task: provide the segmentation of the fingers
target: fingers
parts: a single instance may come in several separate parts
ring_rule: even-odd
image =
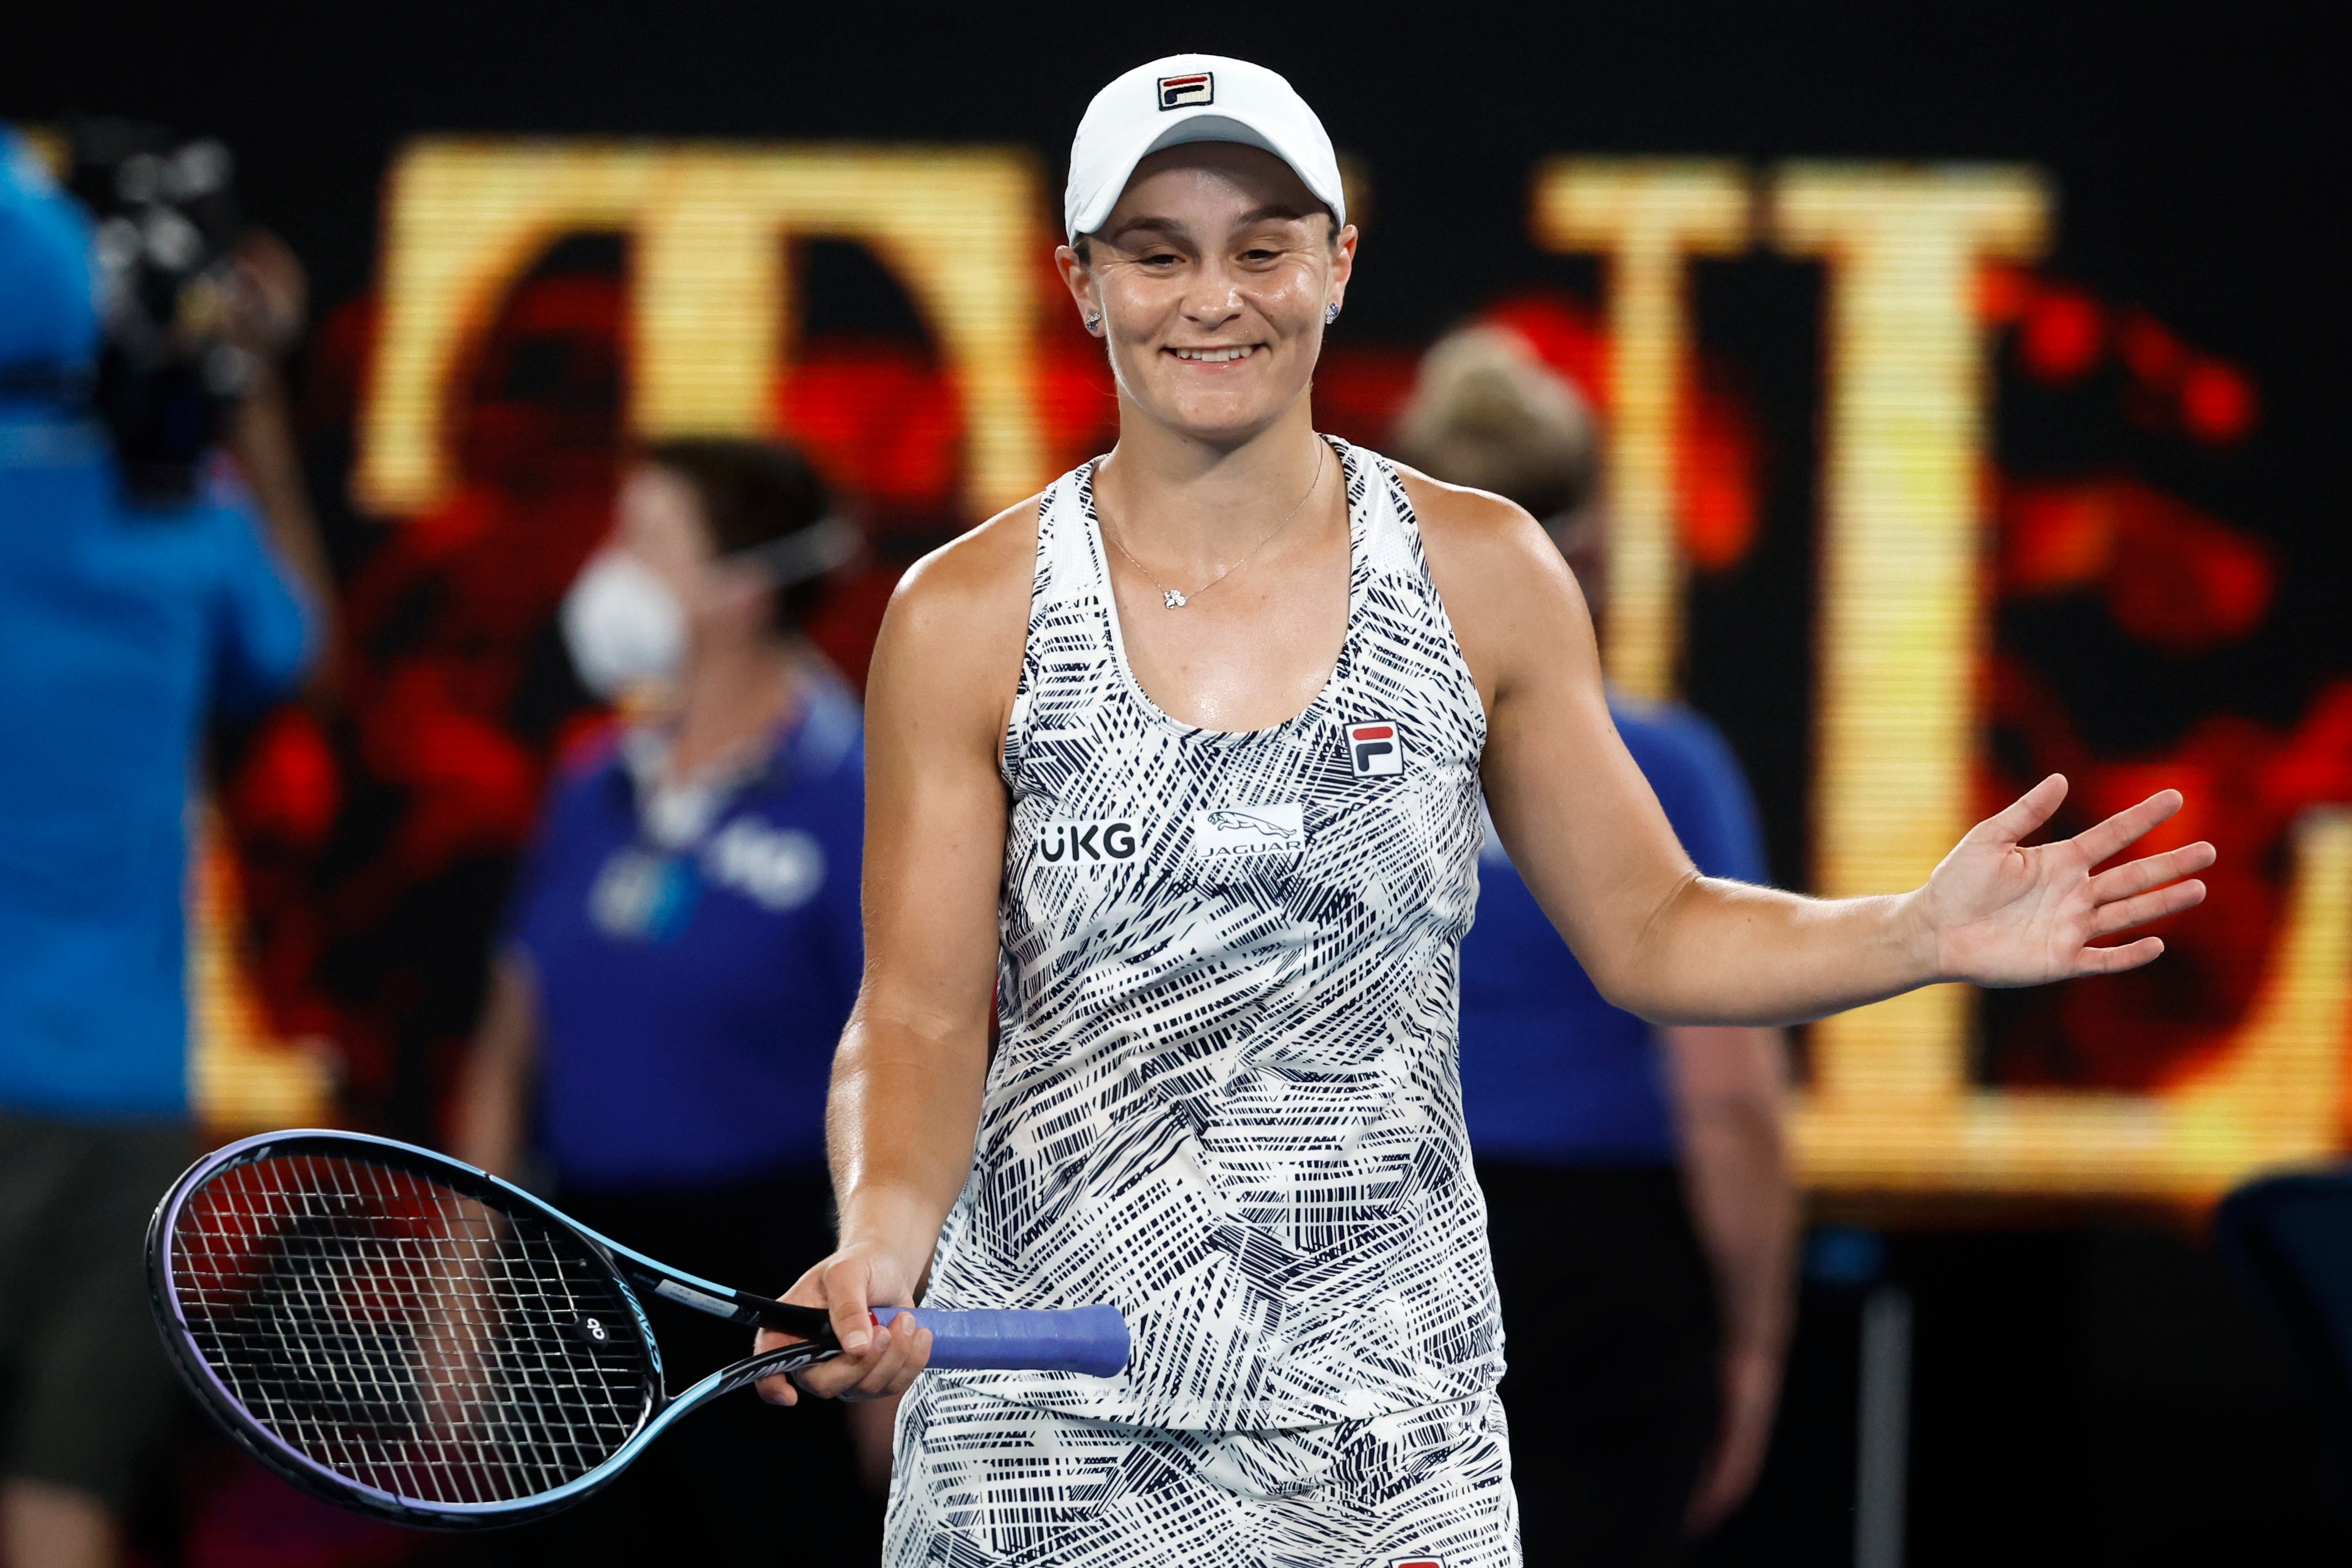
[[[2053,773],[2042,780],[2001,812],[1981,825],[1979,831],[1990,830],[2005,842],[2018,843],[2046,823],[2066,797],[2068,783],[2063,774]]]
[[[865,1300],[869,1292],[870,1268],[863,1260],[836,1257],[825,1259],[804,1273],[781,1299],[794,1304],[826,1307],[837,1340],[846,1341],[841,1328],[845,1316],[854,1321],[859,1331],[858,1352],[871,1349],[873,1326]],[[798,1388],[790,1374],[782,1374],[760,1380],[755,1386],[767,1403],[789,1406],[798,1403]],[[803,1342],[803,1338],[763,1327],[754,1337],[755,1353]],[[814,1391],[826,1397],[833,1391],[827,1388]]]
[[[2185,801],[2179,791],[2167,788],[2078,835],[2074,843],[2084,852],[2086,865],[2095,866],[2109,858],[2179,812]]]
[[[788,1374],[778,1374],[759,1380],[754,1386],[760,1397],[771,1405],[792,1406],[798,1403],[798,1392]],[[793,1337],[771,1329],[761,1329],[754,1337],[754,1352],[761,1353],[798,1342]]]
[[[2119,973],[2140,967],[2160,956],[2164,950],[2162,939],[2147,937],[2122,946],[2111,948],[2083,948],[2078,954],[2074,975],[2083,976]]]
[[[880,1331],[873,1321],[870,1310],[871,1268],[862,1258],[838,1258],[824,1268],[823,1277],[824,1302],[827,1307],[834,1332],[845,1355],[855,1357],[863,1354]]]
[[[2179,912],[2202,902],[2207,891],[2202,881],[2191,880],[2173,884],[2136,897],[2103,905],[2095,914],[2091,936],[2101,937]]]
[[[1770,1358],[1751,1356],[1732,1357],[1723,1378],[1723,1414],[1716,1444],[1685,1510],[1685,1529],[1693,1535],[1707,1534],[1739,1507],[1755,1487],[1769,1444],[1779,1374],[1777,1363]]]
[[[890,1341],[889,1353],[877,1361],[864,1375],[836,1397],[854,1402],[894,1397],[906,1392],[916,1377],[927,1365],[933,1345],[933,1335],[908,1312],[894,1318],[887,1331]]]
[[[803,1391],[817,1396],[855,1401],[882,1398],[903,1393],[927,1364],[933,1342],[929,1331],[903,1315],[889,1325],[871,1328],[866,1352],[856,1357],[845,1355],[800,1371],[792,1376]]]
[[[2127,863],[2090,879],[2086,890],[2096,904],[2111,903],[2205,869],[2215,862],[2218,853],[2210,843],[2200,842]]]
[[[886,1303],[906,1298],[883,1294],[870,1258],[855,1254],[837,1254],[806,1273],[783,1298],[788,1301],[825,1307],[842,1355],[758,1384],[762,1397],[776,1405],[795,1405],[800,1395],[852,1400],[879,1399],[903,1393],[928,1363],[933,1339],[911,1313],[899,1313],[887,1327],[875,1322],[870,1305],[878,1294]],[[794,1336],[763,1329],[754,1342],[758,1350],[796,1342]]]

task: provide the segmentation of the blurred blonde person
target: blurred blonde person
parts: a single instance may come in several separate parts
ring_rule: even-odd
[[[1777,1028],[1651,1025],[1603,1000],[1489,831],[1482,850],[1478,920],[1462,943],[1462,1085],[1507,1329],[1521,1324],[1500,1395],[1513,1415],[1523,1541],[1528,1562],[1607,1567],[1676,1561],[1687,1533],[1705,1533],[1741,1502],[1757,1479],[1769,1441],[1790,1321],[1795,1197],[1784,1129],[1786,1043]],[[1606,511],[1594,419],[1580,395],[1508,330],[1472,326],[1431,349],[1397,429],[1400,454],[1434,478],[1507,496],[1544,523],[1602,622]],[[1636,703],[1612,693],[1609,712],[1685,850],[1705,875],[1768,881],[1754,807],[1734,756],[1711,724],[1680,705]]]

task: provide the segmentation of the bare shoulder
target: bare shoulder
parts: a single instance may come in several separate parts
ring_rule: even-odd
[[[974,615],[988,619],[1016,599],[1018,619],[1025,626],[1038,538],[1039,494],[1020,501],[919,560],[903,576],[894,592],[888,614],[892,620],[953,618]]]
[[[1500,686],[1507,684],[1513,662],[1529,649],[1558,646],[1561,638],[1591,643],[1590,617],[1573,574],[1541,526],[1521,506],[1496,494],[1439,481],[1402,464],[1395,465],[1414,514],[1433,579],[1479,686],[1491,702]]]
[[[1414,512],[1423,547],[1444,593],[1450,576],[1467,588],[1484,591],[1507,588],[1534,569],[1538,576],[1554,582],[1569,576],[1564,562],[1541,528],[1523,508],[1496,494],[1439,481],[1404,465],[1394,464]]]
[[[877,695],[913,692],[928,700],[967,699],[985,710],[1008,710],[1025,644],[1038,534],[1039,495],[1019,502],[919,560],[905,574],[895,590],[877,639],[868,692]]]

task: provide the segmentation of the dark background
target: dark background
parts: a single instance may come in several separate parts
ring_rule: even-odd
[[[2254,363],[2298,405],[2330,384],[2345,342],[2342,311],[2330,306],[2346,101],[2306,13],[2285,7],[2147,9],[1996,3],[1947,8],[1665,3],[1407,12],[1379,7],[1102,7],[1027,16],[961,6],[550,4],[419,4],[377,8],[41,6],[11,26],[0,82],[11,115],[41,119],[70,109],[135,113],[221,134],[238,150],[248,203],[294,241],[331,299],[363,286],[372,262],[376,179],[399,140],[428,130],[1026,143],[1056,180],[1069,133],[1095,88],[1131,64],[1182,48],[1239,53],[1280,68],[1320,110],[1339,146],[1366,159],[1378,186],[1378,237],[1349,309],[1368,332],[1425,338],[1478,297],[1524,275],[1527,171],[1538,156],[1564,151],[2032,161],[2051,171],[2064,195],[2056,262],[2151,309],[2194,339]]]
[[[2217,711],[2288,726],[2347,662],[2344,489],[2336,467],[2346,320],[2337,287],[2346,94],[2304,12],[2000,4],[1941,8],[1630,3],[1538,7],[955,8],[433,0],[394,7],[144,9],[50,4],[8,23],[0,50],[0,118],[38,122],[78,111],[130,115],[222,136],[237,151],[247,206],[308,260],[321,310],[368,287],[381,174],[404,138],[439,132],[1024,143],[1056,193],[1068,134],[1095,88],[1131,64],[1181,48],[1238,53],[1286,72],[1368,172],[1374,199],[1342,340],[1416,345],[1507,289],[1539,282],[1592,291],[1592,266],[1538,253],[1525,237],[1528,174],[1544,155],[1606,152],[2029,162],[2047,171],[2060,197],[2047,272],[2159,319],[2187,342],[2246,368],[2261,394],[2260,428],[2221,461],[2018,395],[2000,404],[2000,454],[2014,466],[2146,475],[2266,542],[2281,562],[2278,605],[2255,637],[2193,667],[2131,648],[2096,616],[2011,616],[2002,635],[2034,656],[2095,748],[2158,752]],[[2332,1470],[2292,1373],[2205,1248],[2196,1215],[2079,1209],[1902,1215],[1886,1268],[1919,1302],[1910,1553],[1913,1563],[2342,1562],[2320,1536]],[[1726,727],[1757,780],[1778,877],[1802,885],[1819,272],[1760,257],[1697,268],[1700,338],[1737,371],[1766,450],[1759,542],[1737,572],[1696,585],[1689,694]],[[1781,1441],[1763,1493],[1714,1552],[1718,1562],[1840,1562],[1850,1532],[1854,1289],[1828,1280],[1810,1286]]]
[[[1625,3],[1465,11],[1309,5],[984,14],[968,6],[543,4],[468,5],[428,0],[394,9],[45,6],[0,56],[0,111],[35,121],[73,110],[135,115],[221,135],[237,150],[247,205],[306,258],[322,307],[360,293],[371,277],[380,174],[403,139],[431,132],[1000,142],[1029,146],[1056,195],[1069,132],[1097,85],[1140,60],[1187,47],[1239,53],[1285,71],[1368,173],[1375,197],[1343,341],[1421,343],[1511,286],[1592,278],[1591,264],[1539,252],[1526,237],[1529,171],[1549,153],[1601,153],[2027,162],[2045,169],[2060,196],[2046,268],[2147,311],[2198,347],[2252,368],[2264,404],[2257,459],[2220,479],[2220,509],[2288,546],[2288,613],[2225,674],[2118,664],[2098,639],[2058,639],[2095,661],[2074,706],[2093,737],[2135,746],[2176,738],[2215,702],[2290,721],[2315,680],[2343,666],[2347,548],[2331,464],[2346,343],[2334,243],[2347,100],[2296,12],[2257,6],[2152,12],[2083,5],[1987,4],[1946,8]],[[1730,730],[1763,798],[1777,874],[1803,880],[1804,668],[1759,694],[1747,659],[1759,645],[1801,660],[1808,638],[1817,270],[1756,258],[1696,267],[1702,336],[1738,357],[1767,438],[1769,527],[1742,582],[1701,584],[1692,616],[1691,697]]]

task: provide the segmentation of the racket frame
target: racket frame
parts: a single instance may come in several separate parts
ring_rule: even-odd
[[[269,1470],[312,1495],[402,1524],[450,1531],[521,1524],[580,1500],[608,1483],[673,1422],[710,1400],[769,1375],[796,1370],[842,1354],[824,1310],[791,1304],[740,1290],[673,1268],[592,1230],[512,1183],[446,1156],[391,1139],[333,1130],[299,1129],[261,1134],[232,1142],[197,1161],[163,1195],[150,1222],[146,1250],[151,1304],[168,1356],[184,1384],[243,1450]],[[425,1502],[384,1490],[322,1465],[263,1426],[232,1394],[196,1345],[179,1302],[171,1246],[180,1215],[192,1196],[227,1169],[276,1157],[306,1153],[374,1161],[488,1204],[529,1215],[576,1237],[605,1262],[637,1328],[651,1376],[634,1435],[596,1467],[560,1487],[520,1500],[488,1502]],[[640,1289],[702,1313],[802,1336],[803,1342],[758,1354],[712,1373],[673,1397],[667,1393],[656,1338],[637,1293]]]

